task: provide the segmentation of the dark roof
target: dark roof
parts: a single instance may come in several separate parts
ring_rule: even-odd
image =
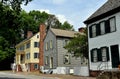
[[[108,14],[105,13],[109,13],[110,15],[110,13],[113,14],[116,12],[113,13],[113,9],[114,10],[117,9],[117,12],[120,11],[120,0],[109,0],[102,6],[94,13],[85,21],[84,22],[85,24],[89,24],[91,21],[91,20],[95,21],[92,19],[98,18],[96,17],[101,17],[102,19],[101,15],[104,15],[104,17],[108,15]],[[119,11],[118,9],[119,7]],[[111,13],[111,12],[112,12],[112,13]]]

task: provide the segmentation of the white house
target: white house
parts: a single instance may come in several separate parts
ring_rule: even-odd
[[[118,66],[120,63],[120,49],[119,51],[120,47],[120,0],[108,0],[107,2],[94,13],[85,21],[83,22],[87,25],[88,29],[88,34],[89,50],[89,62],[90,72],[91,74],[89,75],[95,75],[96,73],[97,72],[101,70],[107,69],[111,69],[118,68]]]

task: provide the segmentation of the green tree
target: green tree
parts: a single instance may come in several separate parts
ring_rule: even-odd
[[[66,48],[70,54],[71,53],[74,55],[72,56],[78,57],[83,56],[87,58],[88,58],[88,45],[87,36],[87,32],[86,27],[83,34],[77,33],[74,38],[70,40],[70,42],[65,46],[65,50]]]
[[[15,53],[15,46],[21,39],[21,35],[20,37],[21,33],[21,29],[20,28],[21,24],[20,19],[21,19],[19,15],[19,13],[20,11],[12,7],[12,4],[8,2],[8,3],[7,5],[7,1],[20,1],[18,0],[3,0],[1,1],[0,2],[0,65],[1,63],[4,65],[2,65],[0,66],[0,70],[1,68],[3,69],[7,67],[10,68],[10,63],[13,62],[14,57]],[[16,4],[18,3],[16,2],[15,2]],[[3,63],[7,63],[5,64],[3,64]],[[22,0],[24,1],[26,0]],[[17,5],[16,6],[17,8]]]
[[[15,12],[19,13],[21,10],[21,4],[24,3],[24,5],[27,5],[29,1],[30,2],[33,0],[2,0],[0,1],[3,5],[10,6]]]
[[[61,29],[68,30],[74,30],[73,27],[73,25],[71,25],[66,21],[62,24]]]

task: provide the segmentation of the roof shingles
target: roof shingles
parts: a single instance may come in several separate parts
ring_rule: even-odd
[[[63,30],[59,29],[55,29],[51,28],[51,31],[57,36],[66,37],[70,37],[70,38],[74,37],[76,33],[80,33],[81,32],[71,31]]]
[[[120,7],[120,0],[108,0],[104,5],[100,7],[97,11],[90,16],[85,22],[99,16],[110,11],[115,9],[119,7]]]

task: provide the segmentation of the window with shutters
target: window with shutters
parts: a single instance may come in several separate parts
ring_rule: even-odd
[[[107,61],[107,52],[106,48],[101,48],[102,57],[102,61]]]
[[[100,22],[100,26],[101,34],[105,34],[105,22],[103,21],[104,22]]]
[[[116,26],[115,17],[109,19],[110,25],[110,32],[112,32],[116,31]]]
[[[94,49],[93,52],[93,62],[97,62],[98,61],[97,50],[98,49]]]
[[[92,28],[92,37],[95,37],[96,35],[96,25],[93,25]]]
[[[89,27],[89,37],[91,38],[101,35],[113,32],[117,31],[116,30],[116,22],[115,17],[111,17],[113,18],[110,18],[106,20],[99,22],[101,23],[93,24],[93,25]]]

